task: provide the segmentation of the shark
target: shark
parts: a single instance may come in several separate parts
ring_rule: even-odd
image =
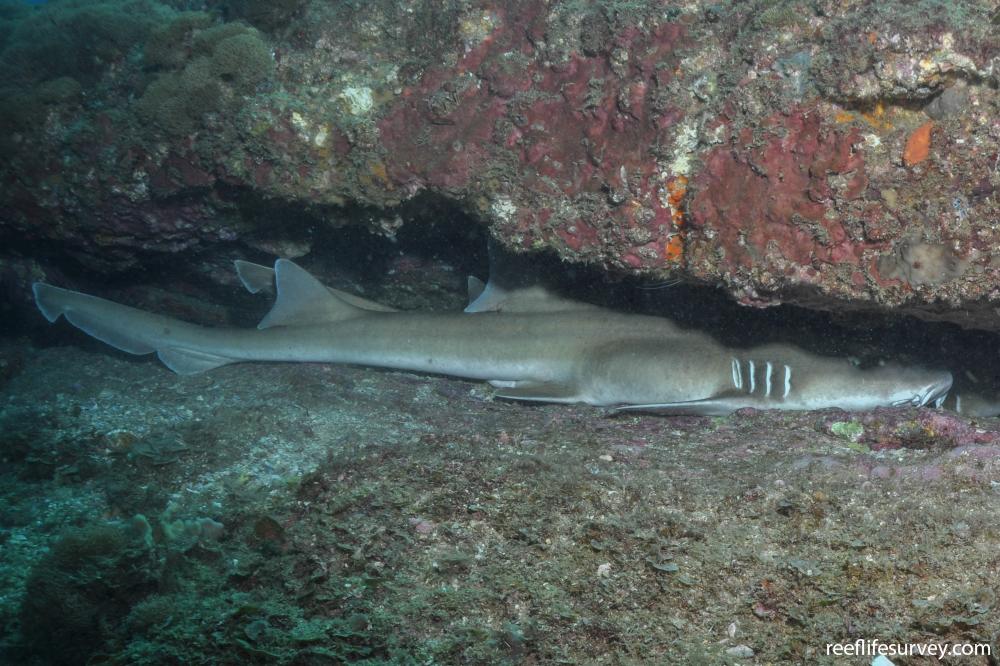
[[[862,370],[846,359],[820,356],[786,344],[774,344],[748,349],[730,349],[703,332],[681,328],[668,318],[613,310],[567,298],[532,283],[505,284],[492,276],[487,283],[469,279],[470,303],[464,312],[405,312],[325,285],[290,259],[277,259],[273,268],[237,260],[237,275],[251,292],[274,291],[274,304],[255,329],[212,328],[141,310],[95,296],[39,282],[32,284],[36,306],[50,323],[62,318],[89,335],[129,354],[155,354],[169,369],[184,376],[239,362],[316,362],[361,365],[490,382],[497,398],[545,403],[579,403],[618,410],[665,414],[726,415],[742,408],[808,410],[837,407],[851,412],[879,407],[942,405],[953,383],[949,371],[891,364]]]

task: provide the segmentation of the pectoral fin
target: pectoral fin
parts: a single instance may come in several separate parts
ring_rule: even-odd
[[[579,402],[579,393],[575,386],[557,382],[536,382],[530,381],[502,382],[490,382],[501,387],[493,394],[498,398],[523,401],[545,402],[558,403],[572,403]]]
[[[169,369],[181,375],[187,375],[201,373],[233,362],[232,358],[195,350],[173,347],[164,347],[157,350],[157,356]]]
[[[655,403],[618,406],[615,411],[637,411],[671,415],[693,415],[722,416],[730,414],[739,409],[752,406],[752,399],[745,394],[734,391],[728,391],[715,396],[698,400],[667,403]]]

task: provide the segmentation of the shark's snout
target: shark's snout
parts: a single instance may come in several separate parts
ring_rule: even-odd
[[[952,386],[953,378],[950,372],[944,372],[939,374],[936,378],[908,398],[902,398],[897,400],[892,403],[893,406],[907,406],[922,407],[932,403],[936,406],[940,405],[946,397]]]
[[[941,405],[947,396],[952,387],[953,382],[953,378],[950,372],[946,372],[944,378],[935,385],[932,386],[922,402],[921,405],[933,403],[937,408]]]

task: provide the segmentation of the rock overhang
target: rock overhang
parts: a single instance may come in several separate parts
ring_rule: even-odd
[[[393,26],[387,8],[355,9],[346,31],[333,14],[302,15],[298,33],[265,34],[276,65],[256,90],[198,120],[199,127],[179,138],[144,127],[118,89],[99,83],[90,94],[104,97],[105,107],[55,105],[42,127],[22,129],[5,171],[8,230],[60,244],[84,244],[95,254],[113,248],[110,268],[146,251],[167,253],[237,241],[249,233],[240,220],[245,200],[286,202],[291,208],[323,208],[333,224],[365,221],[336,213],[339,204],[392,208],[428,191],[470,211],[502,241],[520,250],[551,249],[564,259],[655,278],[678,277],[722,287],[743,304],[761,306],[787,301],[827,309],[890,309],[996,330],[1000,275],[996,161],[1000,142],[996,62],[1000,55],[987,10],[972,2],[923,14],[901,3],[824,4],[804,13],[788,2],[765,7],[719,4],[523,2],[480,2],[427,19],[448,46],[420,58],[406,55],[417,33]]]

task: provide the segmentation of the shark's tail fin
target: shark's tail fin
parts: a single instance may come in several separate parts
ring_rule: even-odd
[[[155,352],[164,364],[179,374],[192,374],[204,371],[239,360],[194,349],[190,343],[191,338],[204,330],[200,327],[167,317],[154,314],[85,294],[38,282],[32,285],[36,303],[44,316],[52,323],[62,315],[72,324],[89,335],[118,349],[133,354],[147,354]]]

